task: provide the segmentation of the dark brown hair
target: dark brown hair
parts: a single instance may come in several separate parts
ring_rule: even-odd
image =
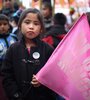
[[[57,13],[53,16],[53,20],[55,24],[64,26],[66,24],[67,20],[66,15],[65,15],[62,13]]]
[[[44,7],[49,9],[50,13],[50,16],[52,16],[52,9],[53,11],[52,6],[49,2],[45,1],[42,3],[42,7],[43,5]]]
[[[44,26],[43,17],[41,13],[38,9],[34,8],[27,8],[29,9],[25,9],[22,13],[19,20],[18,24],[19,30],[21,27],[21,25],[23,21],[27,15],[29,13],[33,13],[37,14],[37,16],[40,22],[42,31],[41,33],[44,33],[45,29]]]
[[[90,12],[86,12],[87,18],[89,24],[90,26]]]
[[[0,21],[2,21],[3,20],[8,22],[9,24],[9,19],[6,15],[2,14],[0,14]]]

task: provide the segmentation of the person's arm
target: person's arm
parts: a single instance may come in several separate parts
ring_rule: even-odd
[[[12,53],[12,48],[11,47],[7,50],[6,54],[5,59],[2,65],[2,69],[3,81],[2,83],[6,94],[9,98],[12,98],[12,100],[20,98],[21,95],[18,89],[18,88],[14,74],[13,64],[13,60],[12,56],[13,52]]]

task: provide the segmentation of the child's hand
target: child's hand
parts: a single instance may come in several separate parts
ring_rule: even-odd
[[[33,75],[31,83],[34,87],[39,87],[41,85],[36,78],[35,75]]]

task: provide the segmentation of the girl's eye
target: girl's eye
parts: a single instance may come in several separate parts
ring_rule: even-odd
[[[38,22],[33,23],[36,25],[40,25],[40,23]]]
[[[30,22],[28,21],[26,21],[23,23],[30,24]]]
[[[40,22],[36,21],[33,21],[27,20],[23,22],[26,24],[31,24],[32,23],[34,25],[40,25]]]

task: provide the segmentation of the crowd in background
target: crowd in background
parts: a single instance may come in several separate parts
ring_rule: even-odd
[[[16,2],[12,2],[12,0],[3,0],[3,6],[0,12],[0,100],[8,100],[7,95],[4,90],[2,82],[3,80],[2,68],[2,64],[5,59],[6,53],[7,51],[13,43],[17,42],[21,40],[25,34],[21,34],[21,31],[24,30],[20,28],[22,28],[23,18],[22,20],[21,15],[23,15],[25,19],[26,14],[25,17],[22,13],[26,10],[20,8],[18,3]],[[46,48],[49,48],[49,45],[54,50],[57,46],[67,33],[73,24],[72,22],[72,25],[68,27],[67,24],[68,26],[67,20],[67,16],[65,14],[61,13],[52,14],[52,7],[50,3],[46,2],[44,2],[40,11],[41,15],[42,13],[44,25],[45,29],[43,31],[43,26],[40,28],[42,28],[40,32],[41,32],[40,36],[40,40],[46,43],[48,47]],[[9,100],[22,100],[24,99],[18,98],[19,94],[17,94],[13,96],[17,97]],[[64,98],[60,96],[59,97],[57,94],[56,99],[52,99],[55,100],[64,100]],[[88,21],[90,24],[90,13],[87,13],[88,17]],[[24,14],[26,13],[27,14],[31,11],[31,13],[36,13],[32,11],[31,10],[29,11],[27,10]],[[47,55],[48,57],[44,58],[44,60],[48,59],[49,56],[49,55]],[[39,22],[35,22],[35,24],[40,24],[43,22],[37,23]],[[27,19],[25,23],[29,24],[29,20],[28,22]],[[36,42],[38,39],[38,38],[35,41],[34,39],[32,40]],[[33,75],[33,80],[35,80],[35,78]],[[41,56],[38,53],[36,54],[39,56]],[[44,46],[39,47],[42,49],[43,47]],[[30,53],[32,49],[30,49],[29,51]],[[16,56],[18,60],[20,58]],[[25,59],[23,59],[23,62],[25,62]],[[45,91],[47,92],[46,96],[48,93],[46,89]],[[47,61],[44,61],[44,65],[45,63]],[[35,54],[32,56],[35,56],[36,58]],[[41,20],[40,17],[39,20]],[[21,25],[21,26],[18,25],[22,24]],[[32,45],[37,45],[35,44],[34,44]],[[46,51],[43,52],[46,53]],[[44,100],[42,99],[41,99],[39,100]],[[36,12],[38,12],[37,10]],[[20,19],[21,17],[21,21]],[[37,43],[39,43],[38,41]],[[39,63],[38,61],[37,63]],[[44,92],[43,90],[42,92]],[[21,51],[22,53],[22,50]],[[44,54],[43,55],[44,57]],[[43,64],[42,65],[43,67]]]

